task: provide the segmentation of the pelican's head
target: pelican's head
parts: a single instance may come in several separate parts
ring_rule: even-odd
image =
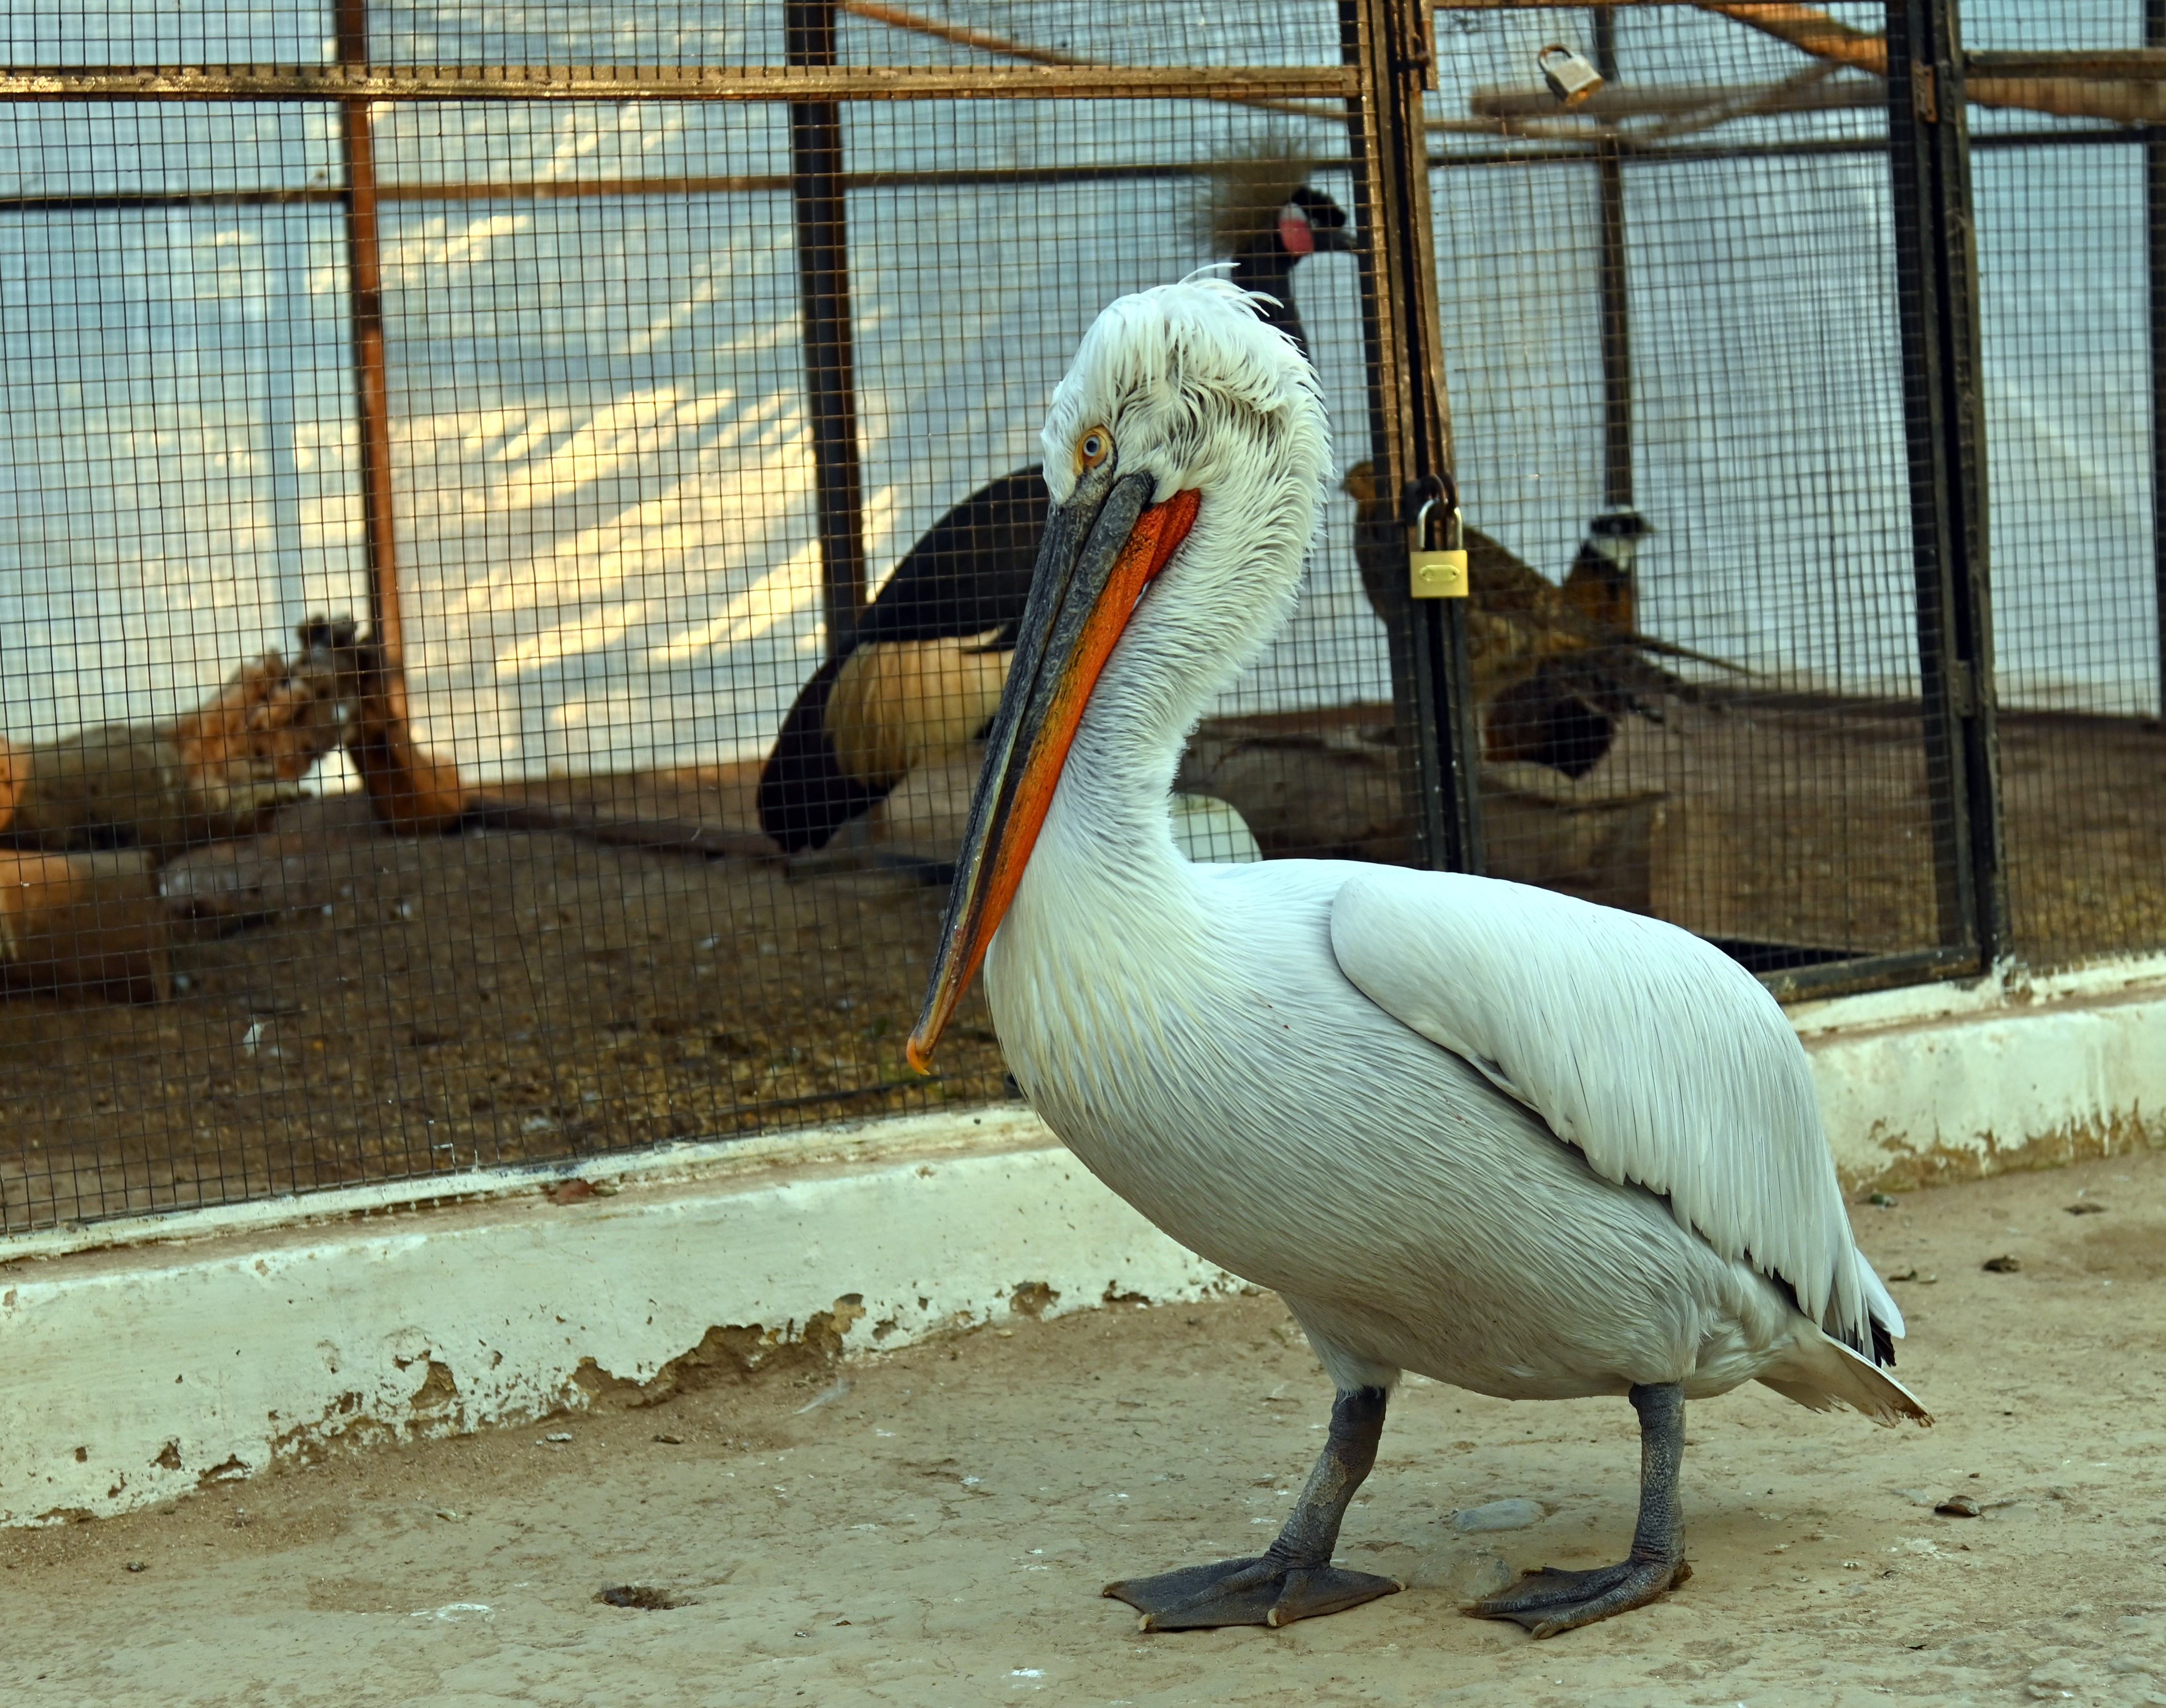
[[[1205,703],[1250,660],[1289,614],[1330,471],[1329,431],[1314,372],[1292,340],[1260,319],[1249,296],[1219,277],[1198,277],[1116,301],[1095,322],[1054,395],[1043,436],[1046,479],[1053,502],[1002,701],[991,729],[924,1009],[907,1052],[922,1072],[1015,895],[1084,716],[1162,723],[1177,737]]]

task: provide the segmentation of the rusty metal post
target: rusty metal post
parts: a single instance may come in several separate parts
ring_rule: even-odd
[[[360,466],[370,626],[394,681],[402,681],[403,630],[397,563],[377,192],[372,145],[371,102],[351,98],[340,103],[346,197],[349,286],[360,433]],[[337,0],[335,21],[336,52],[342,66],[362,67],[368,60],[367,0]]]
[[[867,597],[861,480],[857,437],[843,147],[839,104],[833,102],[791,103],[792,189],[805,352],[807,405],[811,412],[822,563],[823,603],[828,653],[836,657],[849,650]],[[832,67],[836,63],[835,0],[785,0],[785,62],[791,66]]]
[[[1600,141],[1596,150],[1600,250],[1598,267],[1599,342],[1603,386],[1603,506],[1606,510],[1627,509],[1634,504],[1634,439],[1624,197],[1621,147],[1614,139]],[[1595,66],[1608,85],[1614,86],[1618,77],[1614,14],[1611,7],[1598,4],[1592,10],[1592,39]]]

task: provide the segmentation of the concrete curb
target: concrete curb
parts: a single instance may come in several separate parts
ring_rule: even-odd
[[[0,1525],[52,1522],[139,1508],[343,1438],[401,1439],[537,1418],[633,1384],[649,1393],[758,1367],[779,1355],[853,1356],[966,1326],[1132,1300],[1192,1299],[1239,1284],[1160,1234],[1090,1176],[1028,1110],[1012,1106],[600,1159],[573,1168],[477,1173],[19,1237],[0,1244]],[[1792,1012],[1812,1058],[1839,1167],[1850,1189],[1960,1177],[2166,1142],[2166,957],[2030,981],[2012,977],[1808,1004]]]

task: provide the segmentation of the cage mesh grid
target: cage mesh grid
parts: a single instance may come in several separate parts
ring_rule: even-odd
[[[8,1229],[1002,1095],[1001,1064],[981,1009],[964,1013],[928,1086],[900,1059],[938,917],[971,756],[941,751],[832,840],[786,862],[761,834],[756,785],[778,726],[825,651],[821,498],[785,104],[377,102],[368,111],[382,308],[391,549],[404,634],[396,702],[351,660],[297,647],[297,624],[367,613],[367,458],[340,111],[330,104],[9,107],[3,166],[13,229],[5,332],[19,419],[49,424],[9,451],[18,583],[7,659],[10,741],[32,780],[18,857],[103,865],[103,927],[141,926],[137,986],[19,994],[0,1017],[27,1098],[0,1169],[0,1219]],[[1178,77],[1150,101],[888,102],[839,108],[855,442],[868,594],[973,489],[1029,467],[1049,389],[1103,302],[1209,261],[1226,162],[1313,161],[1320,229],[1351,203],[1344,119],[1191,97]],[[192,825],[145,851],[140,812],[44,835],[57,751],[106,724],[127,730],[129,788],[239,666],[277,648],[254,682],[320,687],[338,719],[303,801],[266,800],[262,821]],[[775,63],[785,50],[780,5],[771,14],[542,13],[532,34],[446,34],[441,18],[376,8],[368,52],[388,61]],[[1390,691],[1383,649],[1341,537],[1293,639],[1228,701],[1280,720]],[[1339,15],[1330,7],[1234,31],[1163,24],[1139,9],[1071,30],[1062,8],[1000,21],[1075,55],[1134,65],[1339,62]],[[1358,268],[1336,242],[1300,287],[1339,414],[1358,438],[1368,414]],[[454,763],[473,810],[458,836],[397,835],[364,751],[385,714],[411,752]],[[836,43],[843,63],[986,64],[969,46],[844,18]],[[1254,855],[1240,822],[1198,796],[1181,816],[1198,855]]]
[[[1487,870],[1654,912],[1715,939],[1763,973],[1937,946],[1933,831],[1936,790],[1921,722],[1883,86],[1864,73],[1831,72],[1783,44],[1697,12],[1633,11],[1598,33],[1583,19],[1485,12],[1446,14],[1432,177],[1444,333],[1466,520],[1487,546],[1543,575],[1544,594],[1656,642],[1570,651],[1582,631],[1534,641],[1477,625],[1473,639]],[[1551,40],[1578,47],[1608,81],[1583,109],[1562,109],[1535,74],[1536,53]],[[1616,597],[1618,545],[1630,541],[1629,603]],[[1877,28],[1878,7],[1836,12]]]
[[[0,1148],[0,1229],[594,1152],[1001,1094],[999,1051],[980,1007],[964,1013],[928,1086],[901,1064],[970,771],[968,747],[916,754],[885,797],[785,862],[762,838],[758,779],[787,713],[826,656],[820,452],[797,245],[790,111],[778,102],[380,101],[369,109],[381,252],[391,530],[405,636],[395,702],[296,642],[304,618],[367,612],[371,579],[341,109],[330,102],[12,104],[0,120],[0,336],[8,354],[10,594],[0,616],[8,741],[33,759],[103,725],[169,735],[249,660],[283,649],[267,691],[301,730],[329,703],[335,727],[300,801],[250,823],[193,824],[155,859],[13,827],[77,961],[0,1009],[20,1113]],[[1722,18],[1658,8],[1618,14],[1440,11],[1431,182],[1443,335],[1467,522],[1561,589],[1594,516],[1631,507],[1656,524],[1637,557],[1632,626],[1725,665],[1632,647],[1624,680],[1602,754],[1499,749],[1482,772],[1490,868],[1666,914],[1766,969],[1940,946],[1935,818],[1952,785],[1921,720],[1883,86]],[[1049,390],[1103,302],[1234,251],[1208,210],[1261,159],[1297,159],[1312,195],[1359,217],[1347,129],[1329,102],[1213,99],[1214,66],[1339,64],[1341,8],[928,5],[914,30],[843,6],[836,63],[975,69],[1063,59],[1175,71],[1155,98],[843,102],[837,109],[858,547],[874,595],[969,493],[1029,469]],[[2081,396],[2141,396],[2141,143],[1978,161],[1995,537],[2092,541],[2116,578],[2000,600],[2004,736],[2018,946],[2043,959],[2157,946],[2156,630],[2143,635],[2149,414],[2123,407],[2103,435],[2074,402],[2040,416],[2004,373]],[[1401,778],[1408,729],[1381,617],[1403,622],[1398,530],[1349,477],[1291,630],[1212,713],[1184,760],[1175,820],[1198,856],[1421,857]],[[545,6],[504,19],[374,5],[365,51],[383,65],[771,66],[792,45],[779,0],[764,8]],[[352,48],[352,10],[206,8],[161,18],[65,12],[16,21],[12,64],[329,63]],[[1330,243],[1277,276],[1326,384],[1342,468],[1372,457],[1360,268]],[[459,836],[390,834],[360,778],[389,709],[399,739],[457,767],[475,809]],[[1630,405],[1604,393],[1602,134],[1630,139],[1617,163]],[[1621,116],[1561,116],[1535,76],[1535,53],[1561,37],[1609,61]],[[946,634],[889,691],[906,713],[984,667]],[[2073,656],[2111,683],[2099,705],[2029,709],[2027,674]],[[2089,321],[2042,298],[2055,256],[2099,251]],[[154,937],[174,983],[162,1001],[130,1003],[126,952]],[[2041,46],[2018,16],[1973,3],[1966,18],[1987,45]],[[2099,44],[2141,40],[2128,6],[2098,0]],[[1974,113],[1980,129],[2083,124]],[[1881,7],[1836,5],[1838,19],[1875,31]]]
[[[2166,948],[2166,641],[2156,478],[2160,400],[2158,304],[2166,300],[2165,203],[2152,199],[2151,182],[2166,184],[2159,131],[2091,117],[2000,108],[1975,113],[1973,129],[1992,544],[1994,649],[2012,945],[2027,963],[2050,967],[2107,954]],[[2143,0],[2090,0],[2050,22],[2018,8],[1966,8],[1966,37],[1980,50],[2123,49],[2166,45],[2166,13],[2148,40]]]

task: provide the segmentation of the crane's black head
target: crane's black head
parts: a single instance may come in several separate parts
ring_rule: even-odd
[[[1280,140],[1271,139],[1251,153],[1222,160],[1209,168],[1209,194],[1198,207],[1198,238],[1212,253],[1234,260],[1239,268],[1284,276],[1297,261],[1314,253],[1349,251],[1354,247],[1348,215],[1332,197],[1308,182],[1315,164]]]
[[[1278,210],[1276,230],[1271,235],[1281,252],[1292,261],[1313,253],[1350,252],[1355,246],[1346,213],[1329,195],[1305,184],[1297,187]]]
[[[1635,511],[1621,510],[1595,516],[1588,524],[1589,535],[1598,540],[1626,540],[1636,541],[1651,535],[1657,530],[1652,523]]]
[[[1214,169],[1207,233],[1214,252],[1234,260],[1232,282],[1262,298],[1258,312],[1266,323],[1287,334],[1306,354],[1306,334],[1294,305],[1292,275],[1301,261],[1313,254],[1350,251],[1355,248],[1346,212],[1329,194],[1306,183],[1310,162],[1270,152],[1223,163]]]

